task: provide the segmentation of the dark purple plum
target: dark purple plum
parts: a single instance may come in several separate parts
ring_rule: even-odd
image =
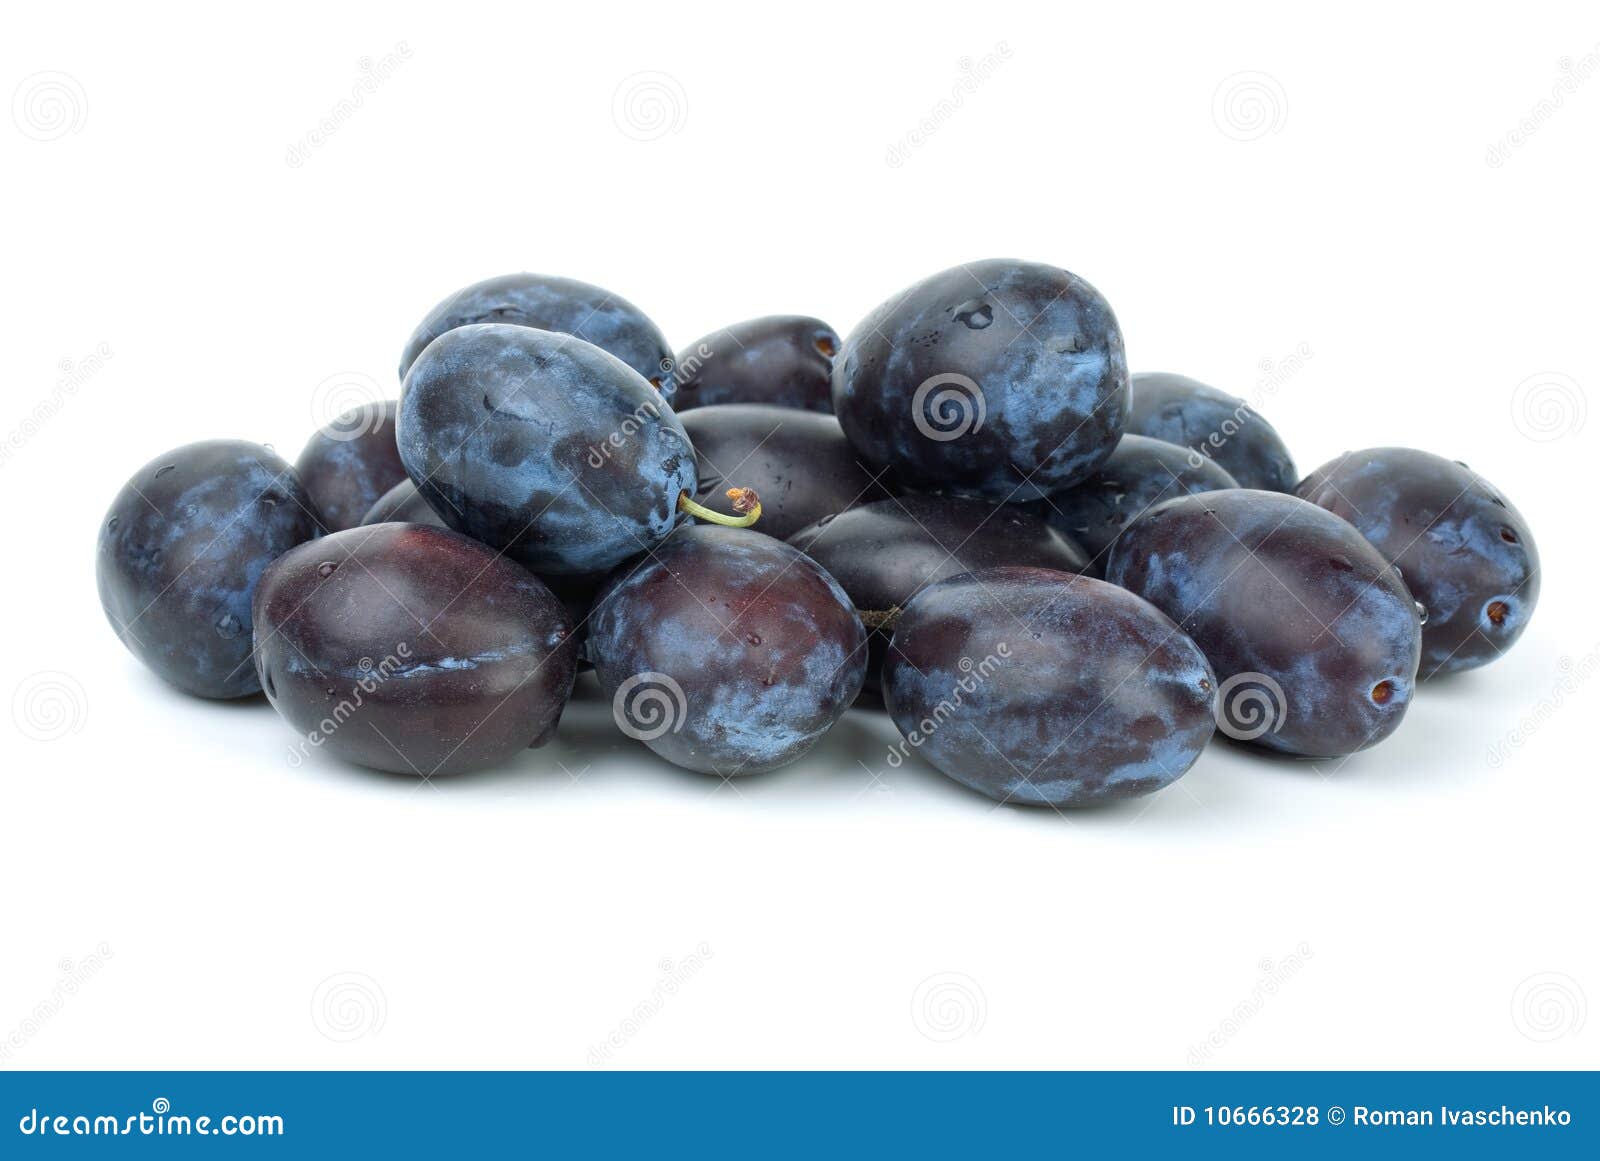
[[[314,434],[296,462],[296,470],[327,530],[338,531],[360,525],[365,514],[379,498],[407,477],[395,442],[395,422],[399,402],[372,403],[350,410]]]
[[[863,626],[842,589],[818,564],[781,542],[750,530],[700,525],[682,528],[648,556],[616,571],[595,602],[586,649],[620,727],[666,760],[695,771],[729,777],[772,770],[804,755],[847,709],[861,688],[865,658]]]
[[[1530,528],[1503,493],[1463,464],[1415,449],[1390,447],[1347,453],[1311,473],[1298,487],[1298,495],[1352,523],[1383,557],[1398,566],[1408,588],[1426,610],[1421,671],[1423,678],[1484,665],[1498,658],[1519,638],[1531,618],[1540,590],[1539,557]]]
[[[887,498],[890,494],[861,463],[834,418],[789,408],[752,404],[722,404],[681,412],[679,416],[696,452],[698,471],[697,502],[729,515],[734,512],[724,493],[731,486],[754,488],[761,498],[763,509],[757,529],[781,540],[819,519],[856,505]]]
[[[674,370],[672,404],[679,413],[703,406],[740,403],[772,405],[832,414],[831,379],[834,357],[840,345],[839,336],[823,321],[808,316],[782,315],[746,320],[704,337],[679,352]]]
[[[448,530],[414,524],[385,524],[339,532],[285,554],[264,574],[254,601],[257,672],[273,707],[312,745],[365,767],[426,777],[477,770],[502,762],[552,736],[573,684],[576,658],[570,619],[559,601],[535,576],[478,543]]]
[[[1235,489],[1177,498],[1155,507],[1126,530],[1111,549],[1106,578],[1151,602],[1179,623],[1205,653],[1219,678],[1218,726],[1231,737],[1277,751],[1307,757],[1342,757],[1375,744],[1397,729],[1413,696],[1421,646],[1421,614],[1396,570],[1347,522],[1294,496],[1261,490]]]
[[[1123,436],[1110,457],[1090,477],[1064,491],[1025,506],[1083,547],[1092,559],[1087,575],[1103,576],[1106,554],[1125,527],[1154,505],[1177,496],[1238,487],[1232,477],[1215,462],[1193,456],[1189,450],[1163,441],[1131,434]]]
[[[276,557],[320,532],[311,501],[292,467],[265,446],[245,441],[214,440],[190,444],[156,458],[135,473],[113,501],[99,533],[96,570],[100,601],[111,624],[130,651],[164,680],[191,694],[220,699],[245,697],[260,690],[251,659],[251,598],[261,574]]]
[[[1051,266],[1012,260],[987,260],[959,266],[930,277],[875,309],[847,338],[833,369],[833,406],[847,436],[874,468],[889,467],[908,488],[983,496],[998,501],[1035,499],[1083,480],[1108,457],[1123,431],[1129,382],[1122,335],[1109,304],[1092,286],[1072,273]]]
[[[1192,766],[1214,733],[1215,676],[1201,651],[1167,616],[1126,590],[1098,580],[1040,568],[1003,567],[946,579],[921,590],[898,620],[884,673],[884,702],[907,743],[897,757],[914,750],[952,779],[1003,803],[1079,807],[1150,793],[1174,782]]]
[[[433,510],[410,479],[406,478],[381,496],[370,508],[360,522],[362,526],[393,522],[416,523],[448,528],[448,524]]]
[[[695,453],[680,422],[656,390],[615,357],[580,339],[523,326],[487,324],[457,327],[433,342],[411,368],[405,383],[398,423],[400,457],[425,500],[452,528],[505,553],[537,574],[599,574],[660,542],[677,523],[679,497],[695,489]]]
[[[601,287],[568,278],[525,273],[494,277],[461,289],[435,306],[413,332],[405,347],[399,369],[402,381],[422,351],[437,337],[459,327],[483,323],[512,324],[574,336],[605,350],[657,387],[667,384],[673,355],[660,329],[632,303]]]
[[[1024,565],[1075,573],[1086,568],[1089,560],[1081,548],[1039,518],[1012,506],[998,506],[973,498],[911,495],[865,505],[822,520],[791,536],[788,542],[813,557],[844,587],[870,631],[867,688],[878,689],[882,661],[895,620],[917,591],[926,585],[954,575],[1004,565]]]
[[[1185,376],[1168,373],[1141,373],[1133,376],[1127,432],[1163,440],[1192,450],[1195,459],[1212,459],[1229,473],[1240,488],[1293,492],[1298,478],[1292,458],[1279,434],[1247,401]]]

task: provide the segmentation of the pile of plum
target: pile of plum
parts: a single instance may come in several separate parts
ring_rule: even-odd
[[[857,701],[886,709],[912,751],[953,779],[999,801],[1074,807],[1158,790],[1184,774],[1215,734],[1299,757],[1341,757],[1377,743],[1399,727],[1421,679],[1494,661],[1524,632],[1538,596],[1538,559],[1527,524],[1500,492],[1459,462],[1399,446],[1350,452],[1301,479],[1281,438],[1248,402],[1176,374],[1129,375],[1119,324],[1104,297],[1074,273],[1038,263],[989,259],[938,273],[880,305],[844,340],[814,317],[768,317],[730,326],[674,355],[651,319],[614,293],[569,279],[522,274],[491,279],[455,293],[419,323],[401,357],[399,399],[355,408],[316,433],[293,467],[262,445],[228,439],[191,444],[153,459],[117,495],[99,531],[98,582],[103,608],[128,649],[166,681],[202,698],[266,697],[307,743],[364,766],[429,777],[499,764],[553,736],[580,669],[591,666],[622,730],[674,764],[726,778],[769,770],[799,758]]]

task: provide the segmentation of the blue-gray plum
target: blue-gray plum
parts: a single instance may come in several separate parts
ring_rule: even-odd
[[[251,598],[262,573],[276,557],[320,532],[311,501],[292,467],[265,446],[245,441],[213,440],[186,445],[154,459],[134,474],[114,499],[99,531],[96,568],[99,597],[108,619],[128,649],[160,677],[190,694],[221,699],[248,696],[261,688],[251,663]]]
[[[682,425],[658,392],[626,365],[600,348],[566,335],[506,323],[461,326],[437,338],[419,357],[407,376],[397,425],[401,459],[425,500],[452,528],[505,553],[537,574],[567,575],[603,572],[660,542],[676,525],[680,497],[696,488],[694,451]]]
[[[1013,260],[987,260],[959,266],[928,278],[875,309],[847,338],[834,365],[833,406],[848,438],[875,469],[888,466],[909,488],[977,495],[999,501],[1035,499],[1083,480],[1109,456],[1123,430],[1129,382],[1122,334],[1109,304],[1087,281],[1056,267]]]
[[[856,505],[888,498],[891,493],[866,470],[833,417],[783,407],[753,404],[720,404],[678,413],[695,450],[698,469],[697,502],[729,516],[733,511],[724,494],[730,486],[754,488],[763,503],[757,530],[782,540],[817,520]]]
[[[1396,570],[1348,522],[1289,494],[1236,488],[1177,498],[1153,508],[1126,530],[1111,549],[1106,577],[1156,605],[1190,634],[1208,658],[1219,679],[1218,726],[1231,737],[1280,752],[1307,757],[1341,757],[1377,743],[1397,729],[1413,696],[1421,649],[1421,613]]]
[[[1279,434],[1247,401],[1185,376],[1168,373],[1141,373],[1133,376],[1127,431],[1190,448],[1196,456],[1213,460],[1227,471],[1241,488],[1293,492],[1298,479],[1292,458]]]
[[[448,524],[434,510],[422,496],[414,483],[407,477],[383,494],[369,509],[360,522],[362,526],[394,522],[427,524],[431,526],[449,528]]]
[[[609,352],[655,386],[670,385],[672,352],[659,328],[639,308],[609,290],[573,279],[527,273],[494,277],[461,289],[438,304],[417,327],[405,346],[399,369],[402,381],[421,352],[438,336],[459,327],[483,323],[512,324],[574,336]]]
[[[750,530],[701,525],[682,528],[654,552],[617,570],[596,599],[586,650],[620,727],[668,761],[691,770],[728,777],[771,770],[803,756],[850,706],[861,687],[865,662],[864,629],[843,590],[819,565],[786,544]]]
[[[820,319],[797,315],[777,315],[743,321],[704,337],[679,352],[673,374],[672,404],[679,413],[703,406],[737,403],[766,404],[832,414],[831,373],[840,341],[835,331]]]
[[[448,530],[414,524],[384,524],[339,532],[288,552],[268,568],[255,594],[256,670],[273,707],[313,746],[360,765],[426,777],[476,770],[502,762],[552,736],[573,684],[575,659],[571,620],[556,598],[535,576],[476,542]]]
[[[1531,618],[1540,590],[1539,555],[1528,523],[1502,492],[1462,464],[1416,449],[1389,447],[1348,453],[1312,472],[1299,486],[1298,495],[1351,522],[1385,558],[1399,567],[1408,588],[1426,610],[1421,671],[1423,677],[1480,666],[1495,660],[1519,638]]]
[[[907,741],[902,754],[914,750],[954,780],[1001,802],[1076,808],[1153,792],[1175,781],[1193,765],[1214,732],[1215,677],[1202,651],[1165,614],[1122,588],[1094,579],[1039,568],[1003,567],[946,579],[923,589],[904,610],[895,629],[884,673],[884,699],[890,714]]]
[[[398,401],[365,404],[340,415],[313,435],[296,462],[296,470],[326,530],[339,531],[359,525],[366,513],[386,492],[407,478],[396,444],[394,425]]]
[[[1154,505],[1177,496],[1238,487],[1232,477],[1213,461],[1193,456],[1189,450],[1160,440],[1126,433],[1108,459],[1091,476],[1066,490],[1025,506],[1082,546],[1092,559],[1085,573],[1101,577],[1109,548],[1126,526]]]
[[[1004,565],[1026,565],[1075,573],[1085,570],[1089,559],[1080,547],[1039,518],[1013,506],[999,506],[974,498],[909,495],[864,505],[821,520],[790,537],[788,542],[814,558],[842,585],[870,630],[867,687],[875,690],[894,621],[916,592],[926,585],[957,574]]]

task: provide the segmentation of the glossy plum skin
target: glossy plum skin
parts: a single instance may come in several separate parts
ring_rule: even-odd
[[[296,462],[296,470],[328,532],[359,526],[365,514],[379,498],[407,477],[395,441],[395,420],[399,401],[365,404],[327,425],[312,436]]]
[[[833,368],[833,406],[845,433],[870,465],[890,468],[907,487],[982,496],[998,501],[1035,499],[1086,478],[1111,452],[1124,427],[1129,381],[1122,334],[1107,301],[1081,277],[1051,266],[1013,260],[985,260],[935,274],[873,311],[847,338]]]
[[[557,575],[600,573],[661,541],[677,523],[679,496],[695,489],[695,454],[682,425],[654,388],[607,352],[572,337],[521,326],[489,324],[458,327],[434,341],[412,367],[404,388],[397,429],[401,458],[425,500],[454,529],[503,551],[535,573]]]
[[[1039,518],[1012,506],[998,506],[973,498],[910,495],[865,505],[822,520],[789,537],[789,543],[810,555],[841,584],[861,614],[870,631],[867,688],[876,689],[894,621],[916,592],[928,584],[958,574],[1005,565],[1026,565],[1072,573],[1084,571],[1089,560],[1081,548]]]
[[[426,777],[471,771],[498,764],[551,737],[572,688],[576,656],[570,620],[560,603],[534,576],[478,543],[447,530],[412,524],[385,524],[337,533],[287,553],[267,569],[255,596],[256,670],[272,705],[311,744],[361,766]]]
[[[1293,493],[1298,477],[1291,455],[1277,431],[1244,400],[1185,376],[1168,373],[1141,373],[1133,376],[1127,431],[1192,449],[1198,455],[1215,461],[1233,477],[1240,488]]]
[[[482,323],[519,325],[577,337],[603,349],[658,386],[667,385],[673,354],[659,328],[637,306],[603,288],[569,278],[523,273],[494,277],[461,289],[438,304],[416,328],[405,347],[398,371],[403,381],[415,360],[433,339],[455,328]]]
[[[1006,567],[951,578],[925,588],[911,602],[897,624],[884,673],[885,703],[908,745],[953,780],[1003,803],[1081,807],[1161,790],[1189,770],[1212,736],[1215,677],[1201,650],[1164,614],[1125,590],[1098,580],[1038,568]]]
[[[193,695],[222,699],[245,697],[260,690],[251,659],[251,599],[259,578],[273,559],[320,532],[310,499],[291,466],[267,448],[247,441],[213,440],[190,444],[156,458],[135,473],[110,506],[99,533],[96,572],[101,604],[111,624],[130,651],[164,680]]]
[[[729,487],[754,488],[764,507],[756,530],[782,540],[817,520],[856,505],[888,498],[890,493],[868,472],[832,417],[781,407],[752,404],[721,404],[679,413],[696,452],[698,473],[696,501],[721,513],[732,514],[731,502],[724,494]]]
[[[1146,599],[1177,621],[1206,654],[1219,680],[1219,726],[1232,737],[1284,753],[1308,757],[1338,757],[1375,745],[1397,728],[1413,696],[1421,646],[1421,616],[1398,573],[1348,523],[1294,496],[1258,490],[1236,489],[1177,498],[1154,508],[1125,531],[1111,550],[1106,578]]]
[[[700,525],[682,528],[652,554],[616,571],[596,600],[586,649],[620,726],[666,760],[695,771],[727,777],[772,770],[804,755],[847,709],[861,688],[865,658],[863,626],[842,589],[821,567],[783,543],[750,530]]]
[[[680,351],[674,367],[672,405],[680,413],[704,406],[739,403],[772,405],[832,414],[831,379],[834,357],[841,343],[838,334],[823,321],[809,316],[779,315],[746,320],[706,336]]]
[[[360,522],[361,526],[395,522],[424,524],[444,528],[450,527],[431,507],[408,477],[395,485],[381,496],[368,510]]]
[[[1126,526],[1154,505],[1178,496],[1238,487],[1232,477],[1213,461],[1193,457],[1187,448],[1132,434],[1123,436],[1110,457],[1091,476],[1071,488],[1025,506],[1085,549],[1091,559],[1085,574],[1102,577],[1109,548]]]
[[[1398,566],[1408,588],[1426,611],[1421,672],[1424,678],[1488,664],[1512,646],[1527,626],[1538,599],[1540,586],[1539,555],[1528,523],[1497,489],[1464,465],[1416,449],[1389,447],[1348,453],[1312,472],[1296,490],[1301,497],[1351,522],[1386,559]]]

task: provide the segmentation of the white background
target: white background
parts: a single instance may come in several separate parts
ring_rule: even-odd
[[[669,13],[664,5],[288,5],[244,15],[54,4],[17,9],[0,44],[0,87],[18,95],[1,126],[6,537],[0,731],[0,1067],[591,1067],[703,1066],[1121,1067],[1600,1066],[1600,947],[1594,916],[1600,622],[1595,586],[1596,355],[1600,24],[1593,5],[1347,5],[1319,20],[1282,7],[922,3],[740,6]],[[1500,664],[1425,688],[1397,736],[1345,764],[1274,763],[1220,745],[1156,798],[1083,816],[994,808],[916,762],[887,771],[888,720],[855,712],[802,764],[728,788],[663,764],[613,730],[605,701],[586,684],[556,743],[491,776],[425,785],[314,760],[290,766],[291,734],[262,700],[229,706],[183,699],[142,670],[105,625],[91,579],[97,523],[126,475],[165,449],[214,435],[270,441],[291,459],[318,422],[317,387],[335,375],[369,375],[389,387],[406,334],[433,302],[469,281],[518,269],[567,274],[614,288],[648,310],[675,344],[769,311],[817,313],[841,329],[922,275],[988,255],[1047,260],[1089,277],[1118,310],[1134,368],[1180,370],[1257,400],[1307,470],[1349,448],[1407,443],[1465,460],[1508,493],[1533,524],[1546,572],[1541,606],[1523,642]],[[408,55],[316,144],[303,145],[365,74],[402,45]],[[53,111],[23,99],[31,84],[64,95]]]

